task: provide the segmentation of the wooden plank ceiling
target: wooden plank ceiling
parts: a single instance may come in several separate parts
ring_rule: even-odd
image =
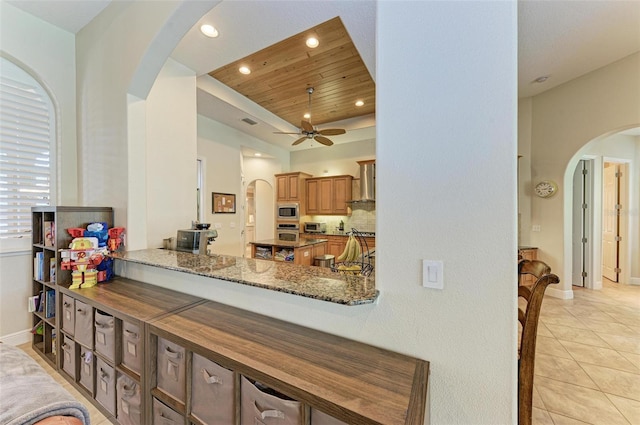
[[[295,126],[299,127],[304,113],[308,112],[309,97],[307,87],[313,87],[311,110],[311,124],[316,125],[375,113],[375,85],[340,18],[336,17],[328,21],[213,71],[208,74]],[[305,42],[310,35],[319,39],[319,46],[313,49],[306,46]],[[251,74],[243,75],[238,70],[242,65],[251,68]],[[355,106],[356,99],[364,101],[364,105],[360,107]]]

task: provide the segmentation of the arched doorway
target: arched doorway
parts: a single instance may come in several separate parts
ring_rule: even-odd
[[[640,200],[632,195],[640,192],[640,157],[638,149],[640,145],[640,131],[636,129],[606,134],[585,144],[570,160],[565,173],[565,182],[568,189],[565,194],[565,205],[569,207],[565,213],[565,229],[570,229],[565,234],[565,247],[570,250],[566,257],[571,259],[571,281],[573,285],[582,286],[591,289],[602,289],[603,280],[628,284],[640,271],[632,259],[640,257],[639,236],[640,228],[640,217],[632,212],[638,210]],[[611,185],[608,178],[609,174],[617,177],[619,185],[613,204],[609,205],[611,198],[606,187]],[[615,270],[615,277],[611,280],[611,275],[604,272],[607,268]],[[609,235],[614,227],[616,231],[616,235]],[[615,168],[613,173],[606,172]]]
[[[269,239],[273,238],[274,232],[274,190],[272,185],[265,180],[257,179],[250,182],[247,186],[245,196],[245,211],[244,256],[248,258],[251,256],[251,247],[250,242],[258,240]]]

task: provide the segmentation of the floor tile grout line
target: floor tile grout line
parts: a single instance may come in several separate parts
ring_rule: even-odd
[[[611,399],[610,395],[619,397],[624,398],[630,400],[636,401],[638,400],[629,399],[625,397],[619,396],[618,396],[614,394],[607,393],[603,391],[603,393],[611,403],[614,407],[630,425],[632,425],[630,420],[618,407]]]
[[[595,347],[588,344],[583,344],[571,341],[558,340],[558,341],[568,353],[572,358],[575,361],[579,364],[582,363],[595,366],[607,368],[613,370],[635,374],[640,375],[640,370],[637,372],[630,372],[630,371],[600,364],[592,363],[588,361],[581,361],[575,358],[571,353],[562,343],[562,341],[572,343],[584,345],[588,347]],[[625,357],[616,350],[612,348],[610,350],[615,352],[630,364],[635,367],[636,366],[632,363]],[[604,347],[596,347],[597,348],[606,348]]]

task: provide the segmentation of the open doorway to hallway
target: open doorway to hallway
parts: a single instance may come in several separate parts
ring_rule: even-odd
[[[269,239],[273,238],[273,234],[274,212],[275,208],[274,201],[274,191],[272,186],[265,180],[253,180],[247,186],[245,196],[245,223],[244,242],[245,246],[244,253],[245,258],[251,258],[251,243],[258,240]]]
[[[572,194],[565,200],[570,203],[572,224],[571,240],[566,240],[572,251],[571,283],[575,286],[583,286],[590,289],[601,289],[605,280],[626,284],[633,283],[637,284],[640,271],[640,237],[640,215],[638,214],[640,201],[640,137],[621,133],[593,140],[575,155],[576,166],[571,170],[572,179]]]

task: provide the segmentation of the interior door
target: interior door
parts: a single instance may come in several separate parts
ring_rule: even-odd
[[[602,247],[602,272],[604,277],[614,282],[618,282],[619,264],[618,266],[619,247],[619,164],[605,162],[603,173],[603,204]]]
[[[588,240],[587,235],[587,215],[588,201],[586,196],[587,188],[587,169],[585,160],[580,160],[574,172],[573,183],[573,209],[572,250],[573,254],[572,263],[572,285],[584,287],[587,274],[586,263],[587,244]]]

